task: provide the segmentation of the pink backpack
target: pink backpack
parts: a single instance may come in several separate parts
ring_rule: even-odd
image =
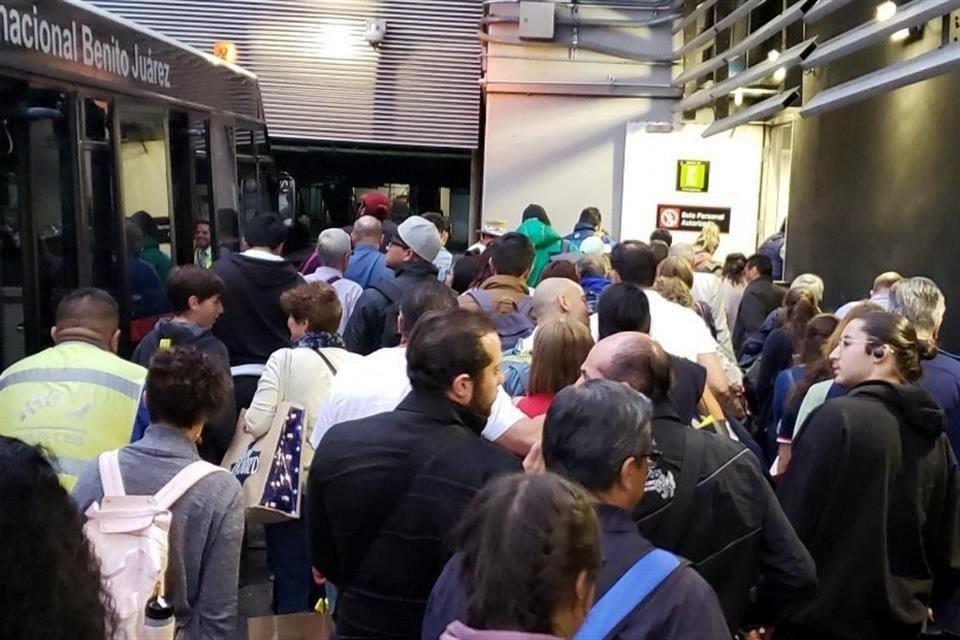
[[[102,453],[98,460],[104,495],[99,503],[93,503],[86,512],[87,521],[84,526],[84,533],[100,562],[101,574],[108,592],[113,599],[118,621],[114,637],[138,638],[143,634],[144,614],[148,600],[156,594],[163,594],[163,584],[169,556],[169,534],[172,518],[170,507],[201,479],[214,472],[226,472],[221,468],[203,461],[197,461],[184,468],[153,496],[128,496],[125,492],[118,459],[118,450]]]

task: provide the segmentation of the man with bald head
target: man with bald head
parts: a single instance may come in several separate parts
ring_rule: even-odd
[[[534,292],[531,308],[531,313],[536,323],[533,334],[519,341],[515,347],[505,353],[503,361],[504,379],[503,386],[507,393],[514,397],[526,395],[534,340],[537,328],[555,319],[571,318],[589,327],[589,310],[587,306],[584,292],[579,284],[566,278],[548,278],[541,281]]]
[[[99,289],[85,288],[70,293],[60,302],[51,334],[55,346],[17,362],[0,374],[0,435],[19,438],[31,444],[41,444],[49,450],[57,461],[62,481],[70,489],[83,467],[105,451],[121,447],[129,442],[140,400],[146,369],[116,356],[120,335],[118,304],[108,293]]]
[[[386,266],[385,255],[380,250],[383,234],[383,229],[381,221],[372,215],[362,215],[354,223],[351,235],[353,251],[346,269],[342,274],[345,278],[358,284],[361,288],[365,289],[377,283],[394,279],[394,272]]]
[[[581,380],[603,379],[621,382],[650,397],[654,407],[653,436],[661,458],[651,467],[643,498],[633,514],[641,533],[654,544],[689,559],[715,590],[732,631],[738,629],[746,620],[758,624],[772,624],[784,604],[807,597],[816,585],[815,563],[792,529],[762,472],[756,457],[738,443],[713,433],[694,429],[679,419],[668,398],[671,382],[670,358],[660,345],[644,334],[624,331],[599,341],[583,363]],[[750,591],[757,586],[756,608],[748,613]]]

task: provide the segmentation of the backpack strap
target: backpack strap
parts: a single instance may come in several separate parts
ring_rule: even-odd
[[[98,463],[104,496],[126,496],[125,489],[120,470],[118,453],[119,455],[119,450],[113,450],[102,453],[98,458]]]
[[[204,461],[199,460],[190,464],[179,472],[153,496],[157,506],[168,511],[178,499],[203,478],[215,472],[228,472],[223,468]]]
[[[637,561],[603,596],[591,609],[583,625],[575,636],[573,640],[599,640],[608,636],[661,584],[682,564],[678,557],[664,550],[655,548]]]
[[[487,314],[491,314],[495,312],[495,307],[493,299],[487,291],[478,288],[474,288],[467,291],[466,294],[471,297],[482,311]]]
[[[326,284],[332,285],[337,282],[341,280],[343,278],[340,276],[335,275],[326,280]]]
[[[402,297],[402,292],[393,280],[384,280],[371,285],[370,288],[374,289],[384,296],[388,300],[390,304],[397,304]]]

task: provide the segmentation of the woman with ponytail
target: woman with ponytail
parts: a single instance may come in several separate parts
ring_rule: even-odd
[[[938,606],[953,597],[960,586],[960,480],[957,463],[944,430],[944,414],[929,393],[914,384],[921,376],[921,362],[936,355],[930,343],[919,339],[913,326],[904,317],[884,312],[870,312],[847,324],[830,358],[838,382],[851,390],[846,396],[830,400],[812,414],[802,432],[794,439],[791,463],[779,486],[779,494],[785,513],[817,563],[820,584],[815,597],[788,607],[777,628],[777,640],[851,638],[891,639],[918,637],[932,606],[936,619]]]

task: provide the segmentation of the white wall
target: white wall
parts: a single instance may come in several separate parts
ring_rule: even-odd
[[[691,124],[679,126],[671,133],[647,133],[644,123],[628,124],[625,149],[621,239],[638,239],[646,241],[656,226],[657,204],[670,204],[732,208],[730,234],[721,234],[721,243],[716,255],[719,260],[731,252],[753,253],[757,245],[758,223],[764,131],[762,126],[741,126],[731,132],[704,139],[700,134],[706,126]],[[676,190],[677,161],[682,159],[711,161],[708,193],[683,193]],[[693,242],[697,234],[693,232],[673,232],[674,242]]]
[[[623,172],[624,144],[629,120],[669,118],[669,102],[658,99],[496,94],[488,96],[483,189],[483,217],[505,220],[512,228],[519,224],[521,214],[526,205],[535,202],[545,207],[555,228],[562,234],[571,232],[582,208],[595,205],[603,212],[605,229],[613,233],[620,212]]]
[[[589,1],[575,5],[555,4],[556,32],[552,42],[520,42],[517,25],[508,21],[517,15],[519,4],[491,3],[486,9],[495,22],[486,27],[492,41],[485,45],[484,70],[486,113],[484,140],[482,218],[501,218],[516,227],[524,207],[533,202],[545,206],[557,231],[569,234],[583,207],[596,206],[603,212],[605,229],[616,235],[622,201],[624,146],[628,122],[638,120],[669,120],[677,90],[670,86],[671,64],[651,63],[652,59],[670,59],[672,47],[671,24],[644,25],[652,17],[649,10],[607,6]],[[584,21],[599,20],[601,24],[582,24],[574,31],[571,18]]]

